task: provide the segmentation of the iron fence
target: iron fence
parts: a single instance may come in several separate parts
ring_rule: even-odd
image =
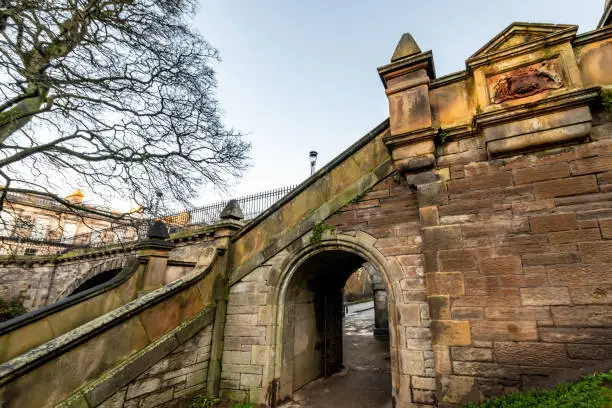
[[[14,225],[12,229],[2,228],[0,232],[0,255],[18,255],[35,256],[56,255],[79,249],[91,249],[116,246],[124,246],[146,238],[149,227],[154,219],[131,219],[104,229],[98,229],[92,228],[89,232],[68,236],[53,236],[47,232],[39,234],[32,225],[18,227]],[[200,207],[171,213],[160,217],[168,226],[170,234],[174,234],[187,230],[191,230],[218,223],[222,211],[231,200],[227,200]],[[289,186],[236,198],[242,210],[245,220],[251,220],[263,212],[295,188],[295,186]]]
[[[168,226],[171,233],[187,229],[192,229],[207,225],[211,225],[219,221],[222,210],[226,207],[230,200],[227,200],[200,207],[173,213],[160,217]],[[288,186],[281,188],[244,196],[235,199],[240,206],[245,220],[252,220],[282,198],[295,188],[295,186]]]

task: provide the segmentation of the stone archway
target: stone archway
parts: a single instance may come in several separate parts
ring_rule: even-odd
[[[327,376],[340,368],[342,364],[342,334],[334,324],[341,309],[342,296],[341,290],[347,278],[362,265],[369,264],[372,270],[376,270],[377,284],[383,286],[388,294],[388,309],[395,312],[395,299],[394,286],[389,276],[401,275],[397,264],[389,263],[383,255],[372,245],[374,240],[366,234],[358,232],[357,236],[334,234],[317,245],[306,244],[287,260],[279,278],[275,295],[277,313],[275,351],[276,361],[274,370],[277,387],[277,400],[282,400],[292,395],[294,391],[303,385],[321,376]],[[390,347],[392,384],[400,384],[400,340],[405,337],[398,334],[397,313],[391,312],[389,316],[389,325],[391,332],[396,332],[390,339]],[[394,385],[392,395],[394,400],[400,396],[394,391],[399,389]]]
[[[82,288],[88,289],[88,282],[99,284],[111,279],[122,269],[125,264],[127,258],[122,257],[120,258],[108,259],[92,267],[83,274],[79,276],[63,289],[61,293],[54,299],[53,303],[72,295],[80,292]],[[114,272],[105,276],[107,277],[98,283],[97,278],[108,272]]]

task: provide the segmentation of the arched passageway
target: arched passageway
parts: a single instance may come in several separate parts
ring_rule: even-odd
[[[81,283],[76,288],[72,290],[68,296],[71,296],[81,292],[85,291],[108,281],[118,275],[122,268],[116,268],[105,271],[93,276]]]
[[[341,402],[345,404],[351,400],[354,407],[391,406],[391,374],[388,338],[382,337],[382,341],[374,337],[375,319],[374,299],[364,307],[345,306],[343,292],[345,284],[351,275],[364,266],[371,280],[376,282],[378,291],[386,285],[374,265],[368,264],[365,258],[355,253],[339,249],[330,249],[316,252],[301,263],[289,279],[284,294],[282,361],[283,368],[280,380],[281,396],[293,396],[287,406],[332,407]],[[387,297],[379,294],[378,299]]]

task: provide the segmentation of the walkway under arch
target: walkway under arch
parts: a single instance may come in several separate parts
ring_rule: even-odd
[[[294,399],[288,404],[302,404],[306,406],[320,406],[317,402],[313,405],[313,397],[323,392],[325,404],[332,404],[336,396],[345,402],[350,395],[357,403],[370,404],[374,401],[391,405],[392,394],[391,379],[391,354],[395,348],[390,348],[388,342],[381,342],[375,339],[371,330],[369,337],[347,334],[343,335],[343,288],[348,278],[363,265],[368,263],[379,270],[379,276],[384,277],[390,303],[394,298],[384,267],[384,257],[359,243],[354,237],[335,236],[316,245],[308,245],[296,252],[286,267],[278,287],[278,326],[276,349],[277,360],[278,400]]]

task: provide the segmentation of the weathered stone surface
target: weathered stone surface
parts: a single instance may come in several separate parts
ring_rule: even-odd
[[[555,305],[564,305],[571,304],[568,288],[566,287],[539,287],[535,288],[521,288],[520,291],[522,304],[528,306]]]
[[[432,321],[431,325],[431,329],[433,337],[433,344],[438,345],[468,345],[471,343],[470,328],[470,322],[466,321],[441,320],[437,321]]]

